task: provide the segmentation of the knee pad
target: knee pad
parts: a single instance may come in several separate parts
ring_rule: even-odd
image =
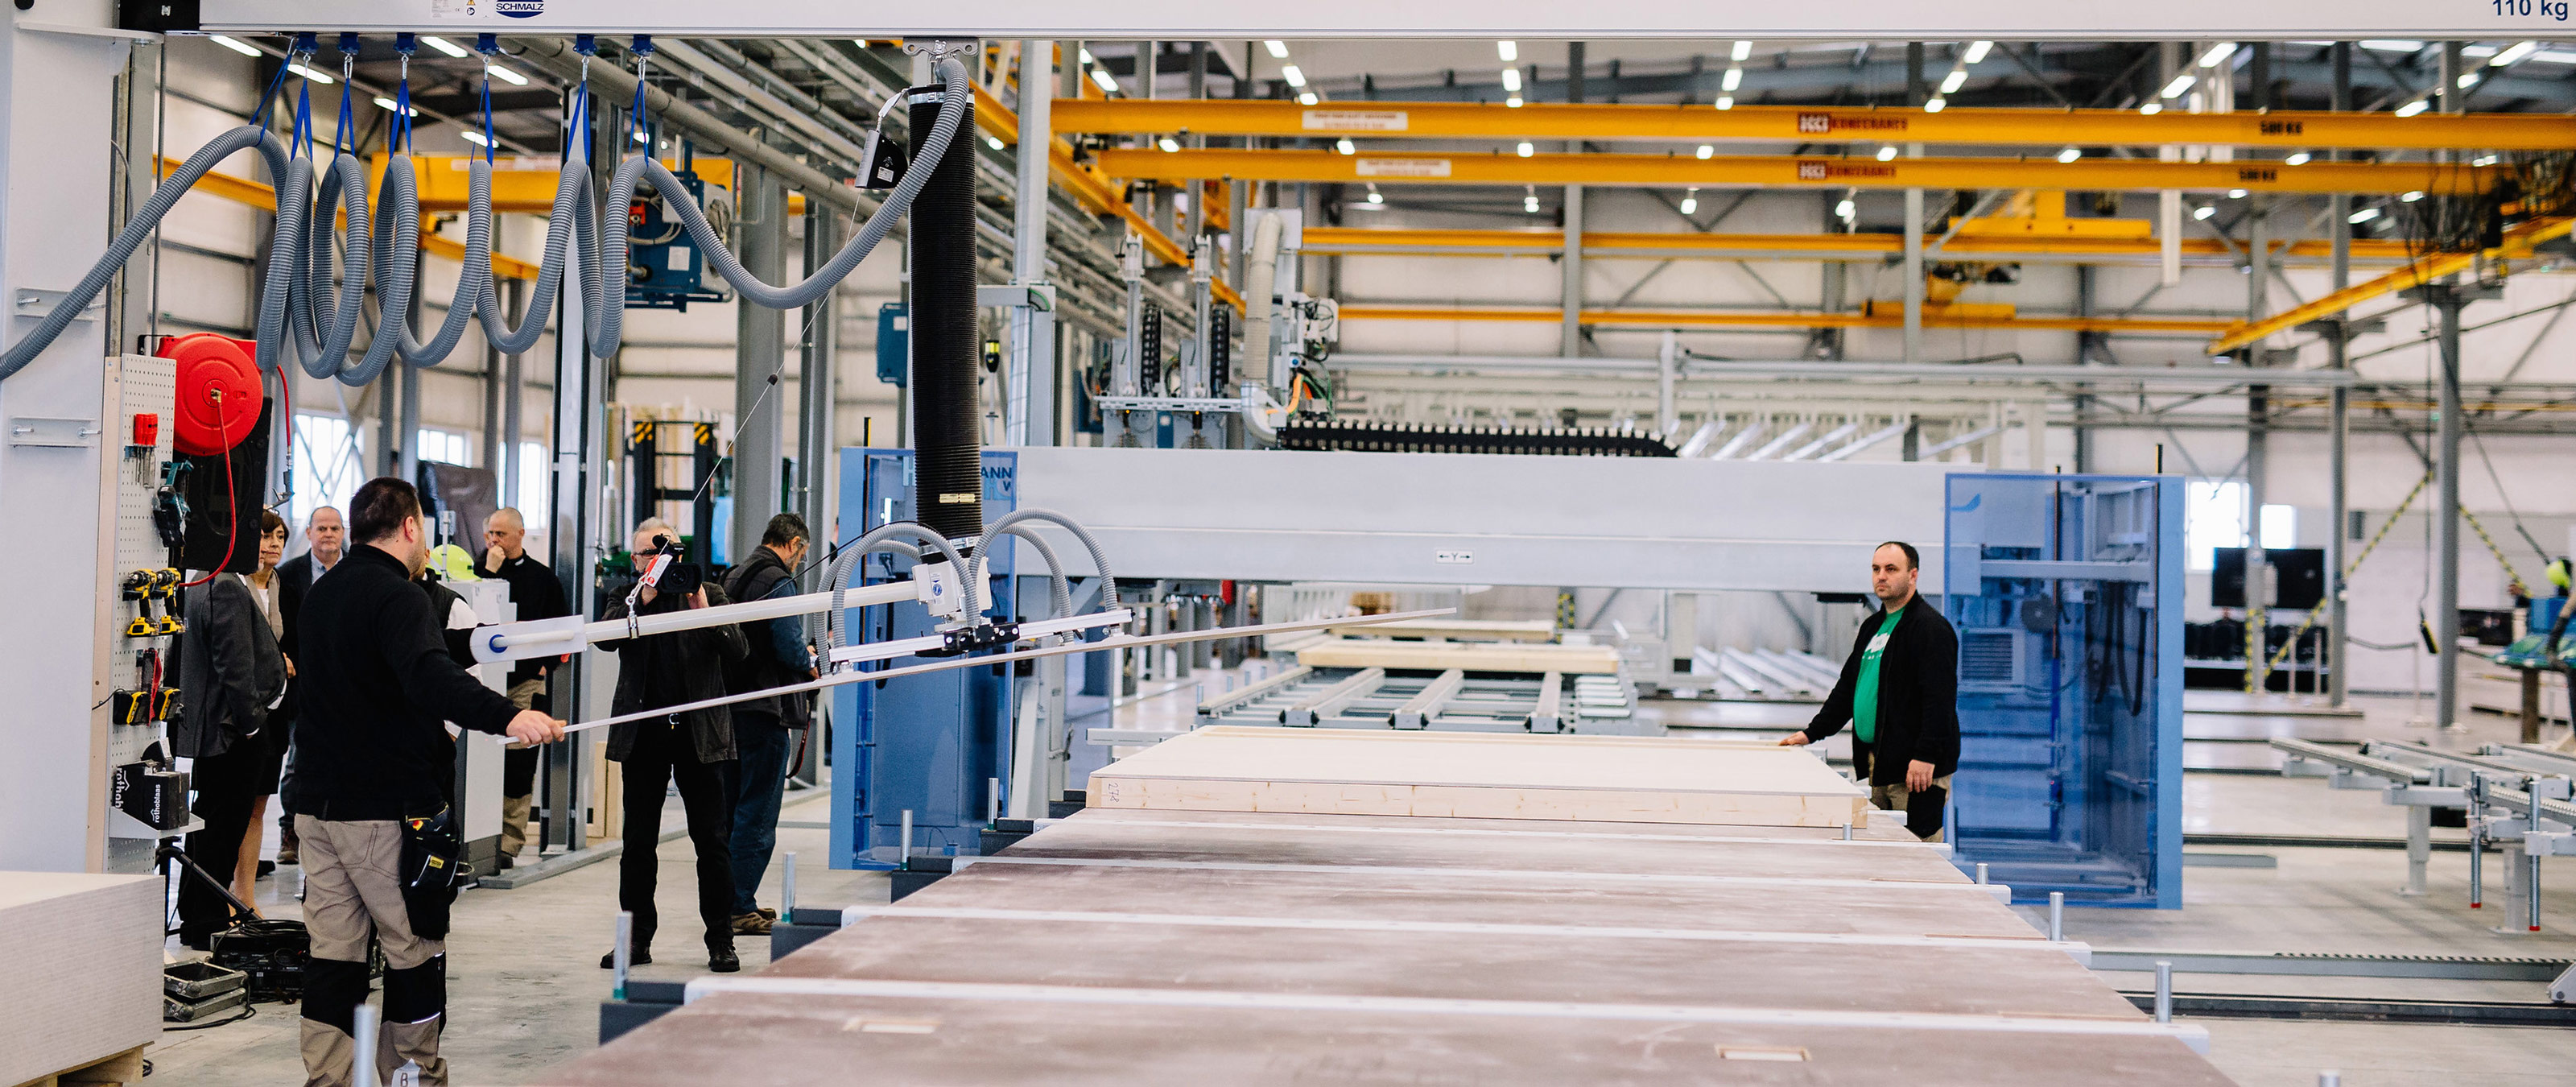
[[[441,1014],[445,1005],[444,957],[442,953],[413,968],[385,971],[384,978],[383,1018],[385,1022],[395,1024],[420,1022]]]
[[[336,1028],[344,1034],[354,1036],[354,1009],[367,998],[369,987],[369,969],[367,963],[318,958],[307,960],[304,972],[304,988],[301,1001],[301,1018]]]

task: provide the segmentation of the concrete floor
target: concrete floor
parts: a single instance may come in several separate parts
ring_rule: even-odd
[[[2440,955],[2559,956],[2576,960],[2576,868],[2552,869],[2558,886],[2544,889],[2547,933],[2496,935],[2497,911],[2465,909],[2465,855],[2436,853],[2427,898],[2402,898],[2405,855],[2393,850],[2278,849],[2278,868],[2190,868],[2183,911],[2071,910],[2067,936],[2104,948],[2180,950],[2288,950]],[[459,1084],[510,1085],[595,1043],[598,1002],[608,995],[609,976],[596,966],[614,927],[616,874],[613,859],[514,891],[469,890],[457,903],[450,949],[451,1018],[446,1045]],[[2246,1087],[2313,1085],[2320,1070],[2337,1069],[2350,1087],[2450,1087],[2456,1083],[2563,1084],[2576,1072],[2576,1032],[2531,1029],[2208,1020],[2216,1064]],[[2322,782],[2237,774],[2193,774],[2184,784],[2187,831],[2402,836],[2403,813],[2368,793],[2328,790]],[[169,1036],[151,1055],[168,1082],[227,1087],[298,1082],[296,1009],[271,1003],[253,1021]],[[2510,721],[2486,717],[2449,736],[2406,725],[2416,710],[2407,700],[2362,700],[2364,722],[2237,716],[2191,723],[2231,749],[2269,750],[2240,738],[2331,730],[2337,735],[2411,738],[2460,747],[2507,737]],[[2193,975],[2178,976],[2178,991],[2538,1000],[2539,985]],[[659,849],[665,959],[637,971],[640,977],[679,980],[705,972],[692,935],[691,851],[684,838]],[[797,850],[800,901],[810,905],[885,901],[884,876],[824,868],[825,831],[785,828],[763,901],[773,905],[784,851]],[[1700,703],[1650,703],[1643,709],[1702,736],[1742,735],[1735,728],[1788,732],[1813,711]],[[1193,682],[1120,713],[1120,727],[1182,727],[1199,677],[1215,688],[1222,681],[1203,671]],[[294,916],[294,868],[261,883],[261,906],[273,916]],[[766,965],[766,940],[746,938],[739,945],[747,972]],[[820,821],[825,806],[809,799],[786,811],[787,821]],[[2122,988],[2150,988],[2145,975],[2104,974]]]

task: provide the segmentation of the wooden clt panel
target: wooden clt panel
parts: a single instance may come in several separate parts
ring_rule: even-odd
[[[1936,113],[1909,108],[1833,108],[1747,105],[1719,111],[1704,104],[1617,104],[1397,102],[1330,102],[1308,107],[1289,101],[1187,99],[1056,100],[1050,114],[1056,133],[1167,133],[1287,137],[1510,140],[1843,142],[1848,141],[2034,146],[2199,145],[2298,148],[2549,150],[2576,148],[2576,118],[2561,114],[2418,114],[2299,112],[2190,113],[2177,110],[2148,115],[2131,110],[1952,108]]]
[[[1088,796],[1094,806],[1175,811],[1280,812],[1767,826],[1838,827],[1867,822],[1867,795],[1806,750],[1765,745],[1639,737],[1541,736],[1398,731],[1380,733],[1212,726],[1167,741],[1093,773]]]
[[[1386,668],[1440,671],[1454,668],[1480,672],[1595,674],[1616,673],[1619,657],[1614,647],[1503,643],[1446,643],[1376,639],[1342,639],[1323,642],[1298,650],[1299,664],[1310,667]]]
[[[1112,149],[1098,152],[1098,168],[1110,177],[1175,181],[1209,179],[1395,184],[1542,185],[1735,188],[2014,189],[2037,187],[2110,191],[2178,190],[2199,192],[2398,193],[2418,190],[2439,195],[2479,194],[2504,174],[2501,168],[2313,161],[2296,167],[2274,162],[2170,162],[2089,158],[2066,163],[2050,158],[1934,158],[1881,161],[1869,156],[1715,156],[1619,154],[1446,154],[1415,151],[1344,155],[1332,150]]]

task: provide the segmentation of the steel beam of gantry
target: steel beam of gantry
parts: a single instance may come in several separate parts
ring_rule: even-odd
[[[2534,246],[2568,236],[2576,227],[2576,218],[2544,218],[2531,220],[2506,231],[2503,245],[2481,253],[2467,252],[2429,256],[2367,282],[2339,290],[2310,303],[2279,312],[2261,321],[2239,322],[2205,348],[2208,354],[2223,354],[2258,342],[2275,333],[2333,317],[2368,299],[2419,287],[2472,268],[2483,259],[2509,270],[2509,261],[2529,257]]]
[[[1586,257],[1596,259],[1773,259],[1879,263],[1903,250],[1901,233],[1755,234],[1585,231],[1582,239]],[[1562,251],[1561,230],[1362,228],[1309,226],[1303,231],[1303,251],[1309,254],[1480,257],[1552,255]],[[1940,252],[1957,258],[2062,263],[2154,263],[2160,259],[2159,239],[2031,236],[1982,237],[1962,232],[1942,244]],[[2182,239],[2180,247],[2185,263],[2232,267],[2242,261],[2240,249],[2216,238]],[[2311,240],[2280,244],[2273,253],[2277,267],[2327,266],[2334,256],[2331,242]],[[2400,240],[2355,239],[2350,248],[2351,260],[2388,263],[2406,262],[2420,255]]]
[[[1915,158],[1881,161],[1867,156],[1690,156],[1631,154],[1453,154],[1413,151],[1345,155],[1332,150],[1110,149],[1097,153],[1097,167],[1107,176],[1126,179],[1338,182],[1346,184],[1601,185],[1605,186],[1926,189],[1992,189],[2045,188],[2120,191],[2168,190],[2214,192],[2478,194],[2505,175],[2499,169],[2450,165],[2311,162],[2296,167],[2274,162],[2169,162],[2119,159]]]
[[[1849,109],[1790,106],[1739,106],[1725,111],[1691,104],[1574,104],[1530,102],[1520,107],[1458,102],[1332,102],[1309,107],[1290,100],[1063,100],[1056,106],[1052,130],[1061,133],[1153,133],[1285,137],[1513,140],[1626,140],[1810,142],[1878,141],[2030,146],[2199,145],[2304,148],[2547,150],[2576,148],[2576,117],[2559,114],[2392,115],[2319,112],[2213,113],[1957,108],[1931,114],[1915,108]]]
[[[1587,309],[1582,311],[1581,324],[1657,328],[1901,328],[1903,319],[1892,311],[1869,313],[1762,312]],[[2028,317],[1943,313],[1943,307],[1928,307],[1922,320],[1925,327],[1976,328],[2139,335],[2208,335],[2226,330],[2233,322],[2219,319]],[[1346,321],[1387,320],[1426,320],[1492,322],[1560,322],[1563,310],[1551,307],[1426,307],[1356,304],[1341,306],[1338,317]]]

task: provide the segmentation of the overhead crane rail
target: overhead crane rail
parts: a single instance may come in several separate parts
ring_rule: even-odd
[[[1909,143],[2060,147],[2193,145],[2282,148],[2576,150],[2576,117],[2560,114],[2385,114],[2296,111],[2210,113],[1984,108],[1953,108],[1934,113],[1912,108],[1843,108],[1747,105],[1719,111],[1705,105],[1529,103],[1519,107],[1482,103],[1364,101],[1303,106],[1296,102],[1195,99],[1058,99],[1049,115],[1054,132],[1431,140],[1552,140],[1817,143]]]
[[[1458,154],[1418,151],[1343,154],[1333,150],[1109,149],[1096,153],[1099,171],[1113,178],[1163,181],[1234,180],[1379,184],[1431,184],[1820,189],[1998,189],[2043,188],[2100,191],[2156,191],[2304,193],[2407,193],[2458,196],[2481,194],[2512,173],[2504,168],[2424,163],[2309,162],[2295,167],[2271,161],[2179,162],[2098,159],[1938,158],[1880,160],[1872,156],[1691,156],[1635,154]]]

